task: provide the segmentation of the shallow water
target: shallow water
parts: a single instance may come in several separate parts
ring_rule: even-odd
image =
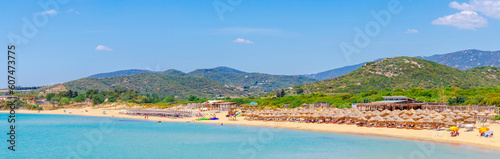
[[[417,141],[384,137],[367,136],[327,133],[257,127],[242,126],[186,123],[160,123],[148,121],[114,118],[57,115],[17,114],[16,122],[16,151],[12,152],[6,148],[10,145],[6,141],[9,136],[5,134],[8,130],[7,119],[8,114],[0,114],[2,118],[0,131],[5,133],[1,137],[0,156],[8,158],[65,158],[69,157],[90,158],[403,158],[495,158],[500,155],[500,151],[465,145],[456,145],[422,141]]]

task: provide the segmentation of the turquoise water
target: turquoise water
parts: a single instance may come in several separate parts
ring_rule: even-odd
[[[1,135],[0,158],[140,158],[277,158],[426,158],[498,158],[499,151],[464,145],[456,145],[380,137],[325,133],[257,127],[206,124],[182,123],[160,123],[147,121],[126,119],[59,115],[39,115],[17,114],[16,133],[16,151],[12,152],[7,149],[8,145],[6,131],[8,133],[7,114],[0,114],[2,118],[0,130],[5,135]]]

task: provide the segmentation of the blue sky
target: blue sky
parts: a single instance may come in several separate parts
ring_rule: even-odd
[[[190,1],[186,0],[152,1],[136,1],[68,0],[67,4],[58,4],[57,8],[50,6],[44,8],[35,1],[3,1],[3,6],[0,27],[0,43],[5,45],[10,44],[12,35],[18,35],[29,41],[18,44],[17,81],[21,86],[45,85],[68,81],[99,73],[127,69],[140,69],[159,70],[176,69],[186,72],[199,68],[210,68],[218,66],[226,66],[249,72],[258,72],[290,75],[315,73],[385,57],[430,55],[447,53],[467,49],[500,50],[500,1],[496,0],[449,1],[421,0],[385,0],[375,1],[369,0],[357,1],[339,0],[335,1],[319,0],[315,1],[299,0],[280,1],[276,0],[234,0],[232,4],[225,0]],[[23,18],[32,23],[34,17],[43,22],[43,17],[47,18],[46,24],[38,24],[37,31],[34,35],[27,37],[22,32],[25,25]],[[353,40],[358,34],[354,28],[359,28],[366,34],[365,26],[371,26],[372,36],[368,36],[370,42],[363,43],[363,47],[357,47]],[[371,11],[378,13],[389,13],[391,18],[385,27],[372,16]],[[341,49],[342,42],[358,49],[350,55]],[[398,4],[396,13],[390,12],[388,5]],[[3,77],[1,81],[5,89],[7,81]],[[2,55],[2,61],[6,61],[6,57]]]

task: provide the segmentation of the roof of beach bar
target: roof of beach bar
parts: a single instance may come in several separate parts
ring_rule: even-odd
[[[415,104],[419,103],[415,100],[414,99],[403,96],[383,96],[384,100],[380,101],[373,102],[367,103],[359,103],[359,105],[376,105],[393,104],[406,104],[415,103]]]

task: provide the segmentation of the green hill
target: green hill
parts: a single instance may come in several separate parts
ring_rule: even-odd
[[[213,68],[213,70],[215,70],[219,72],[228,73],[234,73],[241,74],[248,73],[246,72],[245,72],[238,70],[228,67],[224,66],[220,66],[220,67]]]
[[[380,61],[366,63],[363,67],[339,77],[309,84],[296,86],[296,88],[302,88],[307,91],[311,91],[317,93],[338,93],[342,92],[353,93],[357,93],[371,90],[402,89],[408,89],[418,87],[428,89],[432,89],[452,86],[464,89],[483,87],[498,87],[500,84],[498,68],[492,67],[480,67],[465,71],[450,67],[430,61],[418,58],[410,57],[397,57],[393,58],[387,58]]]
[[[470,69],[476,67],[487,66],[500,67],[500,51],[484,51],[474,49],[470,50],[466,50],[449,53],[430,56],[418,56],[417,58],[428,60],[451,67],[457,68],[463,70]],[[322,80],[341,76],[357,69],[364,65],[366,62],[358,64],[347,66],[342,67],[318,73],[314,74],[308,74],[304,75],[304,76],[318,80]],[[378,59],[373,61],[374,62],[382,59]]]
[[[166,75],[148,72],[146,73],[141,73],[127,76],[123,76],[100,78],[85,78],[67,82],[62,84],[66,89],[75,90],[79,92],[83,92],[89,89],[96,89],[109,91],[116,87],[119,87],[138,90],[141,93],[157,93],[158,95],[163,97],[171,95],[186,99],[190,95],[195,95],[199,97],[237,96],[242,96],[257,95],[261,92],[251,89],[243,90],[242,88],[232,87],[209,79],[204,77],[178,76]],[[44,88],[45,89],[49,89],[52,87]],[[55,85],[54,88],[60,85]]]
[[[102,78],[109,77],[124,76],[136,74],[148,72],[152,72],[154,71],[144,70],[134,69],[131,69],[127,70],[123,70],[111,72],[103,73],[101,73],[89,76],[89,78]]]
[[[195,76],[206,77],[213,80],[229,85],[238,86],[246,88],[255,89],[267,92],[271,92],[277,89],[281,89],[301,84],[311,83],[317,80],[308,78],[304,76],[296,76],[276,75],[272,75],[261,73],[236,73],[220,72],[214,69],[199,69],[188,73],[191,76]]]
[[[297,85],[302,84],[306,84],[311,83],[316,81],[315,79],[304,77],[306,76],[296,75],[289,76],[285,75],[273,75],[261,73],[249,73],[223,66],[210,69],[198,69],[188,73],[185,73],[179,70],[171,69],[161,72],[154,72],[150,71],[149,72],[175,76],[183,76],[204,77],[208,78],[212,80],[220,82],[227,85],[237,87],[241,87],[245,89],[254,89],[266,92],[271,92],[277,89],[283,89]],[[142,70],[124,70],[118,71],[98,74],[90,76],[90,78],[97,78],[116,77],[129,75],[133,75],[141,73],[147,72],[149,71]]]
[[[173,69],[168,69],[170,70],[167,70],[161,73],[167,75],[183,76],[187,76],[187,74],[181,71]]]

